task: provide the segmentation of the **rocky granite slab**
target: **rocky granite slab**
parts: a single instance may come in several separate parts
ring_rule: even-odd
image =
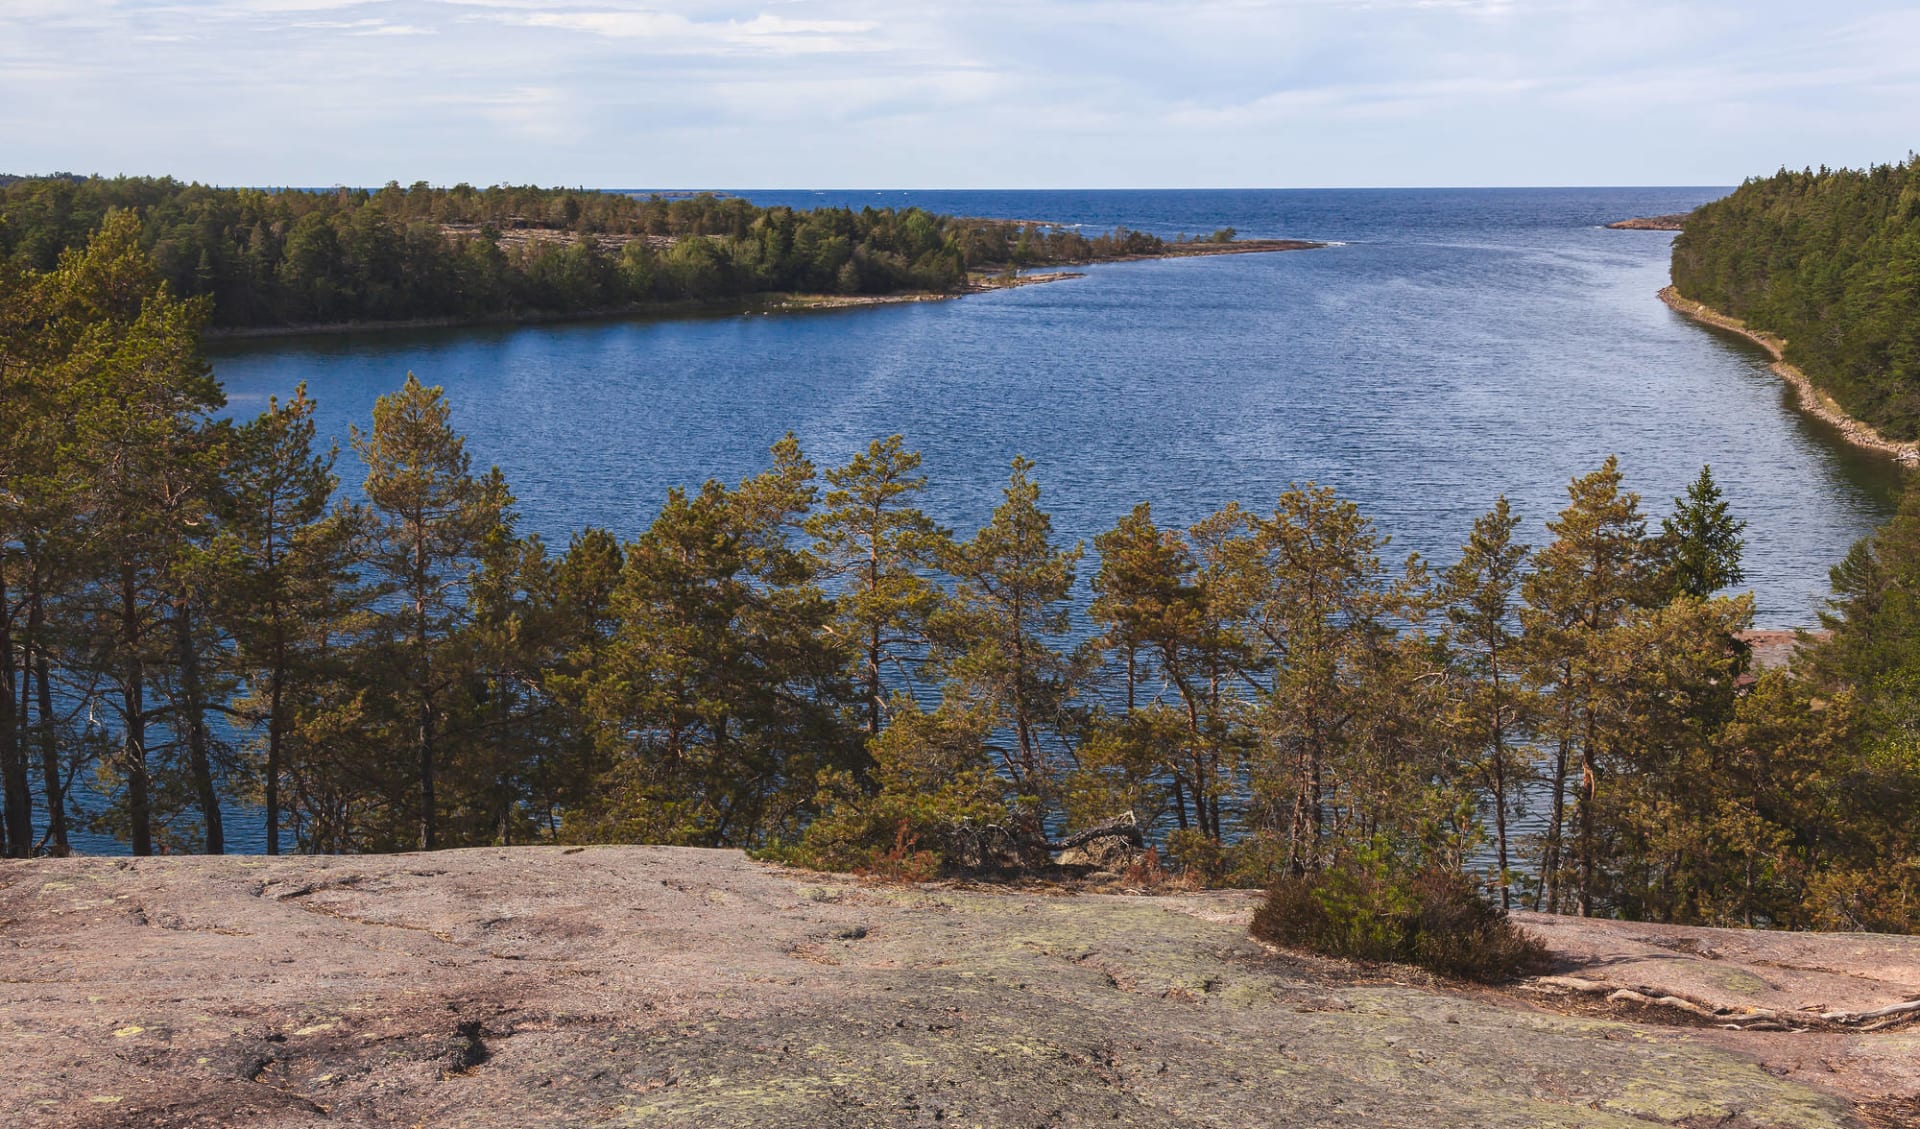
[[[1552,996],[1448,987],[1417,976],[1280,955],[1247,938],[1248,893],[1148,896],[966,886],[887,886],[760,865],[735,852],[612,847],[487,849],[379,857],[44,860],[0,865],[0,1126],[755,1126],[1136,1126],[1818,1127],[1848,1125],[1892,1107],[1859,1086],[1903,1086],[1893,1074],[1829,1069],[1783,1042],[1816,1037],[1898,1049],[1905,1035],[1755,1033],[1586,1013]],[[1890,989],[1913,983],[1912,950],[1846,949]],[[1610,959],[1604,931],[1557,936],[1577,957],[1562,972]],[[1656,940],[1622,954],[1641,963],[1678,950]],[[1791,957],[1826,967],[1820,950]]]

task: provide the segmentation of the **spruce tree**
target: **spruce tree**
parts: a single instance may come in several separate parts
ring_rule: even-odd
[[[1684,497],[1674,499],[1674,512],[1662,521],[1659,549],[1666,574],[1664,583],[1670,595],[1707,599],[1719,591],[1736,586],[1746,579],[1741,563],[1744,541],[1741,535],[1747,523],[1734,518],[1709,466],[1704,466]]]

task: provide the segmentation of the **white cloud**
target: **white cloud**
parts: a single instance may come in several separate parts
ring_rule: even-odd
[[[1920,12],[1900,0],[1408,0],[479,0],[0,0],[0,152],[12,168],[129,168],[245,183],[454,179],[657,184],[1284,183],[1729,180],[1779,164],[1899,159],[1913,143],[1910,105],[1920,81]]]
[[[677,13],[648,10],[592,10],[584,11],[538,11],[500,18],[530,27],[582,32],[609,38],[644,41],[641,45],[649,50],[678,53],[711,53],[822,54],[883,50],[885,45],[869,35],[880,27],[876,22],[855,20],[798,20],[760,12],[749,19],[697,20]]]

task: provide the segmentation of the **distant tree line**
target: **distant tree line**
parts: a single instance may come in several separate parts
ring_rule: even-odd
[[[1677,288],[1684,295],[1788,340],[1787,357],[1848,412],[1898,439],[1920,438],[1920,158],[1858,170],[1783,171],[1763,179],[1750,180],[1729,196],[1693,212],[1674,244],[1672,273]]]
[[[1093,542],[1097,564],[1054,534],[1029,462],[1014,461],[1002,501],[971,535],[945,530],[922,510],[922,460],[897,437],[875,441],[841,467],[816,468],[789,436],[756,476],[669,492],[649,526],[629,539],[587,528],[557,548],[519,530],[508,483],[472,466],[440,392],[409,377],[353,436],[351,468],[317,441],[305,390],[246,421],[220,419],[221,393],[196,351],[209,302],[177,295],[144,253],[142,221],[123,210],[47,272],[8,271],[0,285],[0,847],[13,856],[65,851],[76,819],[147,852],[223,850],[223,819],[240,803],[265,810],[268,850],[343,852],[542,842],[636,842],[751,847],[816,867],[945,869],[1018,861],[1048,837],[1128,816],[1184,871],[1208,882],[1261,883],[1361,856],[1472,871],[1499,903],[1672,921],[1908,930],[1919,922],[1920,494],[1836,569],[1830,641],[1810,645],[1793,670],[1752,674],[1740,642],[1752,597],[1720,594],[1740,584],[1741,529],[1708,471],[1656,522],[1611,461],[1577,480],[1537,549],[1504,499],[1475,523],[1457,562],[1390,561],[1388,539],[1349,501],[1313,484],[1287,489],[1270,510],[1229,506],[1186,529],[1161,525],[1144,502]],[[1515,830],[1521,809],[1540,813],[1539,833]]]
[[[0,182],[0,258],[20,270],[51,271],[63,252],[82,246],[116,209],[138,217],[138,241],[176,296],[211,299],[210,326],[232,328],[419,319],[478,319],[595,312],[672,302],[730,302],[769,292],[864,294],[955,290],[967,284],[969,270],[1076,262],[1157,252],[1166,246],[1156,236],[1119,229],[1090,239],[1069,228],[934,215],[916,208],[797,211],[707,195],[670,199],[583,190],[455,186],[309,191],[216,188],[167,179],[46,177]]]

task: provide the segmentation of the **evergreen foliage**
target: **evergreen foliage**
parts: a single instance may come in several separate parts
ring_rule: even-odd
[[[1375,843],[1347,852],[1324,869],[1282,877],[1271,889],[1252,922],[1253,935],[1277,944],[1347,959],[1412,964],[1451,978],[1494,983],[1545,970],[1549,962],[1546,948],[1507,918],[1504,911],[1482,899],[1459,870],[1441,866],[1410,868],[1393,852]]]
[[[1191,880],[1272,887],[1275,905],[1335,951],[1423,961],[1450,974],[1480,975],[1525,956],[1497,917],[1508,906],[1685,922],[1899,930],[1920,928],[1920,493],[1835,569],[1830,641],[1808,640],[1792,672],[1747,670],[1751,596],[1720,594],[1740,579],[1741,525],[1706,469],[1668,514],[1650,519],[1613,460],[1577,479],[1538,549],[1504,500],[1474,524],[1456,562],[1435,574],[1416,557],[1390,564],[1388,538],[1351,502],[1311,482],[1290,487],[1263,513],[1232,504],[1184,529],[1162,527],[1143,503],[1094,540],[1099,562],[1082,586],[1083,549],[1059,543],[1028,460],[1015,459],[1000,503],[970,537],[951,536],[920,511],[921,458],[892,436],[821,472],[788,435],[744,481],[674,491],[635,535],[583,529],[560,551],[517,531],[508,484],[471,464],[444,393],[409,376],[353,438],[364,502],[339,501],[336,452],[318,450],[306,391],[235,424],[196,349],[206,309],[150,269],[134,216],[117,212],[52,270],[0,274],[0,851],[64,853],[82,817],[140,852],[225,849],[236,803],[266,808],[270,849],[346,852],[566,840],[750,847],[796,862],[903,877],[1044,863],[1048,841],[1122,820],[1165,851]],[[1546,818],[1542,835],[1516,834],[1511,816],[1524,799]]]
[[[1896,439],[1920,438],[1920,158],[1863,170],[1784,170],[1770,177],[1749,180],[1731,195],[1692,212],[1674,245],[1671,275],[1681,294],[1788,340],[1786,356],[1847,411]]]
[[[0,260],[17,270],[51,270],[65,251],[84,245],[111,212],[137,215],[137,241],[176,295],[212,301],[211,325],[227,329],[420,319],[473,320],[603,312],[671,302],[732,303],[766,292],[869,294],[960,289],[971,270],[1077,262],[1151,253],[1164,247],[1158,237],[1122,229],[1089,238],[1070,228],[932,215],[916,208],[798,211],[705,194],[671,199],[582,190],[389,184],[379,190],[227,189],[158,178],[44,177],[0,182]]]

